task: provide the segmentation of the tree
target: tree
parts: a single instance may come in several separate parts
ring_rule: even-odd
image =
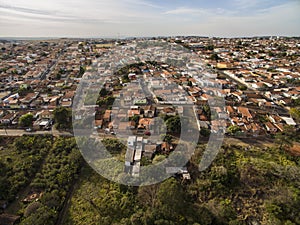
[[[229,126],[228,129],[229,133],[233,135],[242,130],[241,129],[239,126],[233,125],[231,126]]]
[[[300,110],[296,108],[291,108],[289,112],[292,117],[297,121],[300,121]]]
[[[217,61],[221,59],[218,55],[219,54],[213,53],[210,57],[211,60]]]
[[[31,113],[27,113],[29,114],[26,114],[20,117],[19,120],[19,125],[22,127],[31,127],[32,125],[33,119],[33,115]]]
[[[164,134],[166,135],[161,135],[161,139],[166,142],[170,144],[171,144],[173,140],[173,136],[168,134]]]
[[[54,222],[57,216],[57,214],[54,210],[50,209],[47,207],[42,206],[35,211],[37,212],[30,215],[30,216],[23,220],[20,224],[23,225],[29,225],[33,224],[40,225],[46,224],[50,225],[54,225],[56,223]]]
[[[103,139],[102,142],[106,149],[106,150],[112,154],[118,154],[122,152],[123,151],[125,151],[126,147],[127,146],[124,146],[121,142],[116,139]]]
[[[70,109],[63,107],[59,107],[55,109],[53,113],[55,122],[56,122],[58,130],[59,129],[64,129],[71,128],[72,118],[72,114]]]
[[[100,97],[105,97],[109,94],[109,90],[108,92],[105,88],[103,88],[101,89],[99,95],[100,93]]]
[[[187,208],[188,207],[182,207],[182,205],[188,206],[185,200],[186,195],[182,187],[178,182],[178,181],[173,178],[170,178],[162,183],[157,193],[157,197],[159,209],[161,213],[163,213],[165,219],[173,220],[174,218],[176,222],[182,215],[186,214]]]
[[[209,45],[205,47],[206,50],[210,50],[210,51],[214,50],[214,45]]]
[[[159,163],[165,160],[166,158],[166,156],[162,155],[156,155],[153,160],[152,163],[155,164]]]
[[[202,127],[200,131],[200,134],[205,137],[208,137],[209,136],[211,132],[210,129],[206,128],[207,127]]]
[[[34,202],[32,203],[26,207],[24,214],[25,217],[28,217],[34,213],[36,213],[36,212],[39,208],[43,206],[40,202]]]
[[[178,116],[174,116],[166,120],[166,123],[168,131],[174,133],[180,133],[181,129],[181,124],[180,117]]]
[[[210,106],[206,104],[206,105],[203,106],[203,112],[206,117],[209,118],[211,117],[211,111]]]
[[[284,149],[282,148],[288,148],[292,146],[293,145],[294,129],[293,127],[289,126],[285,126],[284,128],[284,132],[280,132],[275,135],[275,142],[279,145],[279,149],[282,150]]]
[[[146,208],[148,207],[153,208],[157,205],[157,194],[159,190],[159,186],[158,184],[154,184],[154,185],[147,186],[143,186],[138,189],[138,201],[140,205]]]
[[[133,115],[130,119],[130,121],[134,121],[136,123],[134,124],[139,124],[140,116],[138,115]]]
[[[85,68],[82,66],[80,66],[80,70],[79,75],[82,76],[85,72]]]

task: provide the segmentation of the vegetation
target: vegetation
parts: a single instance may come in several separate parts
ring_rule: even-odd
[[[56,224],[58,217],[58,212],[61,210],[66,197],[79,173],[80,166],[82,163],[81,155],[77,148],[75,139],[71,138],[59,138],[54,142],[52,147],[40,172],[37,173],[31,184],[31,190],[35,193],[43,193],[38,205],[32,209],[32,203],[26,208],[23,219],[21,222],[22,225],[33,224],[37,225],[50,224]],[[33,212],[28,213],[29,209]]]
[[[54,115],[54,119],[56,123],[56,127],[59,129],[67,129],[71,128],[72,124],[72,113],[70,109],[68,108],[63,107],[59,107],[55,109],[53,113]]]
[[[29,114],[26,114],[20,117],[19,120],[19,125],[22,127],[31,127],[33,124],[32,125],[33,121],[33,115],[31,113],[27,113]]]
[[[27,185],[37,172],[43,160],[47,153],[47,149],[50,144],[51,147],[52,140],[50,137],[28,136],[22,136],[24,137],[17,138],[10,144],[6,146],[4,150],[0,151],[0,200],[6,200],[10,202],[14,200],[18,192]]]
[[[180,117],[178,116],[172,116],[166,120],[166,122],[167,130],[171,133],[180,133],[181,131],[181,124]]]
[[[300,182],[299,176],[300,172],[300,160],[296,157],[291,156],[277,148],[270,148],[260,149],[254,147],[245,151],[241,146],[224,146],[218,157],[207,171],[200,173],[198,169],[198,164],[205,149],[204,145],[199,145],[196,152],[188,166],[192,176],[192,182],[184,183],[178,178],[171,178],[159,184],[137,188],[124,186],[107,181],[88,168],[84,169],[84,176],[81,177],[78,188],[72,199],[64,224],[181,224],[252,224],[256,222],[267,224],[299,224],[299,217],[296,212],[299,206],[300,193],[298,189]],[[162,161],[164,156],[157,156],[153,161],[157,162]]]
[[[239,132],[240,130],[241,132],[241,128],[239,126],[233,125],[228,127],[228,132],[232,135],[233,135]]]
[[[211,133],[210,129],[203,127],[202,127],[200,131],[200,134],[205,137],[209,137]]]
[[[1,145],[6,147],[0,151],[0,200],[7,200],[10,204],[19,200],[19,206],[14,213],[20,215],[22,225],[33,224],[37,225],[48,224],[99,224],[103,225],[120,224],[128,225],[147,224],[195,224],[231,225],[236,224],[300,224],[299,212],[300,200],[300,159],[287,153],[286,144],[270,147],[244,147],[237,145],[224,145],[210,167],[203,172],[199,172],[198,165],[207,146],[199,144],[192,158],[187,166],[192,178],[189,182],[177,176],[168,179],[159,184],[141,187],[130,187],[111,182],[97,174],[87,165],[83,163],[74,138],[60,138],[54,139],[50,136],[24,136],[19,138],[9,139],[0,139]],[[116,139],[104,139],[102,143],[113,156],[124,155],[126,147]],[[38,199],[22,203],[23,198],[20,194],[21,190],[25,190],[25,197],[33,193],[42,194]],[[165,155],[157,155],[152,162],[157,163],[165,159]],[[173,137],[168,134],[162,138],[171,142]],[[286,128],[287,137],[293,133],[292,129]],[[168,116],[167,121],[176,117]],[[117,168],[111,167],[113,174]],[[21,198],[15,199],[19,194]]]
[[[280,150],[287,150],[291,147],[293,146],[293,142],[298,140],[299,138],[299,134],[297,134],[295,128],[291,126],[285,126],[284,128],[284,132],[280,132],[276,133],[275,138],[275,142],[279,147]]]
[[[300,110],[297,108],[291,108],[290,110],[290,114],[296,121],[300,121]]]

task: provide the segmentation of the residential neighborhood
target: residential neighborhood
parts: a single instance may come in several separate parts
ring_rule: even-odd
[[[86,114],[95,113],[94,125],[100,133],[106,131],[120,134],[135,130],[135,134],[144,135],[155,135],[155,118],[163,115],[174,116],[184,115],[187,108],[180,105],[189,105],[197,121],[198,130],[205,129],[215,132],[222,130],[229,135],[248,136],[270,135],[283,131],[286,125],[297,127],[297,121],[289,114],[289,110],[299,105],[300,84],[299,79],[299,44],[298,39],[279,37],[241,38],[231,39],[196,37],[177,37],[158,40],[145,39],[137,40],[78,40],[66,39],[43,41],[1,41],[1,64],[0,117],[2,129],[23,129],[19,122],[20,118],[28,113],[33,115],[32,127],[36,130],[50,130],[53,123],[53,112],[57,107],[72,108],[75,94],[85,96],[84,104],[76,108],[74,121],[79,123]],[[163,46],[184,46],[185,51],[169,50]],[[225,104],[219,105],[214,102],[217,97],[225,99]],[[235,127],[234,132],[224,129],[223,122],[228,127]],[[121,54],[110,54],[113,48],[120,50]],[[137,47],[147,47],[142,53],[137,51]],[[154,52],[156,61],[148,60]],[[112,71],[112,60],[117,65]],[[96,97],[101,89],[103,93]],[[185,61],[188,56],[190,62]]]

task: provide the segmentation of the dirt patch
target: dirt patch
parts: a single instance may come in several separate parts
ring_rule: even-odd
[[[296,156],[300,156],[300,142],[299,144],[298,142],[294,144],[292,148],[291,147],[289,151],[292,155]]]
[[[224,143],[226,144],[239,145],[244,147],[248,146],[263,147],[270,147],[274,146],[274,140],[272,140],[268,138],[254,138],[256,137],[248,138],[241,138],[227,137],[224,139]]]

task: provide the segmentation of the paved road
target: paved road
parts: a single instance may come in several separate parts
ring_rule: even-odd
[[[45,134],[56,136],[72,136],[74,135],[69,132],[62,132],[54,129],[50,131],[42,131],[26,132],[25,130],[21,129],[0,129],[0,136],[16,136],[31,135],[47,135]]]

